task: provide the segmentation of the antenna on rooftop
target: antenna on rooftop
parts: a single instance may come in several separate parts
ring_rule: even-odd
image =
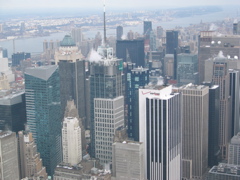
[[[103,0],[103,8],[104,14],[103,12],[104,20],[104,43],[103,43],[105,46],[106,42],[106,23],[105,10],[106,12],[105,7],[105,0]]]

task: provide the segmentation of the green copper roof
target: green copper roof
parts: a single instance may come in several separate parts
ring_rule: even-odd
[[[63,46],[76,46],[75,42],[74,41],[70,35],[65,35],[64,39],[61,41],[60,45]]]

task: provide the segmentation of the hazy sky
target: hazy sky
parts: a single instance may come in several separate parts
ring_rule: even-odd
[[[107,9],[108,8],[128,8],[128,9],[135,6],[140,8],[145,7],[160,7],[158,8],[165,7],[178,7],[195,6],[202,5],[200,6],[209,5],[239,5],[240,7],[240,0],[106,0]],[[102,6],[103,0],[0,0],[0,7],[3,8],[15,8],[19,9],[26,8],[44,8],[48,7],[50,8],[55,7],[59,8],[60,7],[91,8],[101,8]]]

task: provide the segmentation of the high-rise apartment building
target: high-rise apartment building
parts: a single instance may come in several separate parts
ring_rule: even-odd
[[[166,33],[166,54],[174,54],[174,52],[178,47],[178,31],[171,30],[167,30]]]
[[[158,180],[181,180],[181,138],[182,104],[182,98],[181,94],[177,93],[172,93],[172,87],[170,86],[166,87],[162,86],[156,86],[154,87],[147,87],[144,89],[139,89],[139,118],[140,126],[139,124],[140,131],[139,129],[140,142],[143,142],[144,144],[145,169],[146,175],[145,179]]]
[[[240,131],[240,118],[239,120],[240,114],[239,110],[240,106],[239,102],[240,96],[240,74],[239,70],[237,70],[229,69],[230,85],[230,90],[229,88],[231,99],[231,119],[232,123],[231,132],[231,137],[239,133]]]
[[[181,92],[183,97],[183,105],[182,103],[183,110],[182,133],[182,171],[183,179],[203,179],[205,174],[207,173],[208,167],[208,125],[209,103],[209,87],[201,85],[200,86],[189,84],[185,86],[180,87],[175,91]]]
[[[179,85],[185,85],[189,83],[198,84],[198,59],[196,54],[178,54],[177,57],[177,80]]]
[[[228,160],[228,164],[236,165],[240,166],[240,133],[239,133],[233,137],[232,138],[229,144],[229,149]]]
[[[92,52],[89,58],[90,62],[90,78],[89,76],[90,84],[90,94],[91,116],[91,155],[94,157],[98,156],[99,159],[101,155],[96,153],[102,152],[101,153],[105,152],[104,150],[104,144],[111,149],[105,149],[106,153],[111,151],[112,139],[115,132],[115,129],[124,124],[124,115],[123,108],[124,104],[123,93],[123,77],[122,73],[123,69],[123,64],[121,59],[117,59],[113,57],[113,48],[99,47],[97,52]],[[102,155],[102,162],[105,162],[106,155]],[[104,138],[104,140],[98,139],[96,138]],[[96,145],[96,142],[101,143]],[[111,156],[107,156],[108,159]],[[107,138],[106,140],[104,134]]]
[[[61,104],[62,108],[62,112],[64,112],[68,100],[74,100],[78,110],[79,117],[83,119],[83,122],[85,128],[87,125],[86,115],[87,107],[85,106],[86,102],[86,92],[85,87],[86,89],[85,81],[86,77],[85,72],[85,61],[81,58],[83,57],[80,50],[78,50],[78,48],[72,38],[68,35],[66,35],[60,45],[59,50],[55,52],[55,64],[59,66],[60,86]]]
[[[121,39],[123,35],[123,27],[121,26],[117,26],[116,31],[116,37],[117,35],[116,40],[121,40]]]
[[[37,145],[37,149],[41,156],[43,160],[43,164],[46,168],[49,175],[52,175],[57,164],[61,162],[61,130],[62,126],[61,125],[62,119],[61,114],[60,91],[60,87],[58,67],[59,66],[53,65],[49,66],[43,66],[35,68],[27,68],[25,74],[26,105],[27,117],[27,124],[31,133],[33,134],[33,137]]]
[[[140,67],[136,68],[130,68],[132,67],[129,63],[127,68],[128,68],[126,76],[127,79],[126,84],[126,99],[128,123],[128,136],[130,139],[134,139],[135,141],[139,141],[139,125],[138,96],[138,89],[147,85],[148,85],[149,81],[149,69]]]
[[[20,178],[19,179],[18,154],[18,148],[16,134],[15,132],[7,131],[0,131],[0,159],[1,157],[0,166],[1,166],[0,171],[0,179],[3,180],[19,180]]]
[[[68,163],[73,166],[73,165],[77,165],[82,159],[82,153],[81,134],[81,129],[79,123],[79,121],[77,117],[65,117],[63,121],[62,134],[62,145],[63,157],[63,161],[64,163]]]
[[[145,63],[144,56],[145,58],[144,51],[144,40],[142,39],[135,39],[133,40],[118,40],[116,46],[116,54],[117,58],[119,58],[123,60],[123,62],[129,62],[128,59],[129,57],[130,61],[130,62],[135,63],[137,67],[140,66],[145,67]]]
[[[46,167],[42,166],[42,160],[40,156],[40,153],[37,152],[37,147],[32,136],[32,133],[23,131],[19,131],[18,133],[18,137],[19,157],[19,162],[20,176],[21,180],[23,178],[33,178],[42,177],[45,179],[47,179]]]

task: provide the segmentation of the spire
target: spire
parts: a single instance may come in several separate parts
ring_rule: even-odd
[[[105,47],[106,43],[106,23],[105,10],[105,0],[103,0],[103,9],[104,23],[104,42],[103,44]]]

